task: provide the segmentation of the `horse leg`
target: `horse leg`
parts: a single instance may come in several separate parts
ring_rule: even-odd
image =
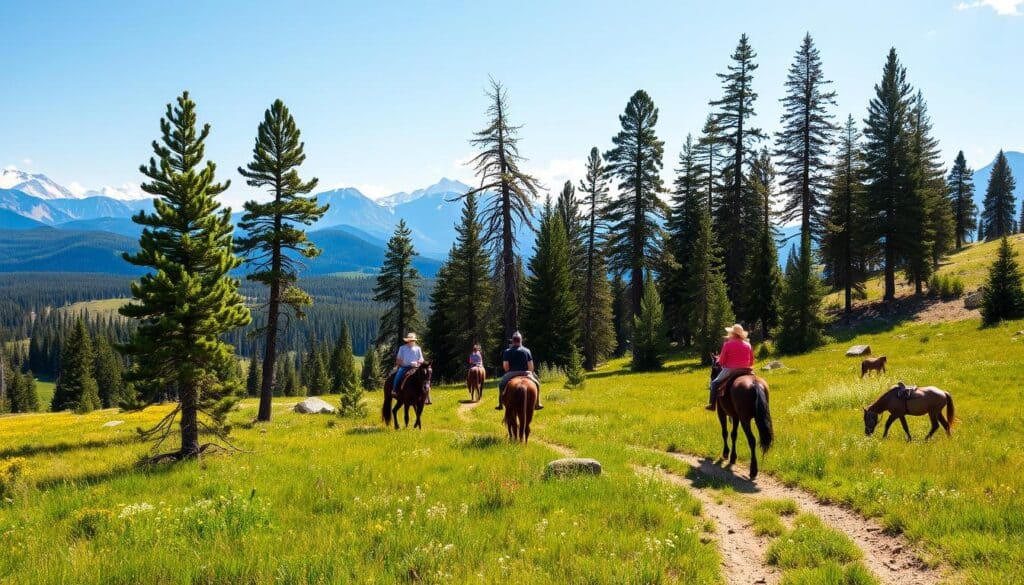
[[[408,428],[409,422],[409,412],[410,404],[406,403],[404,409],[404,428]]]
[[[394,427],[396,430],[400,428],[398,420],[398,414],[402,404],[401,401],[396,401],[393,411],[393,415]]]
[[[947,434],[947,436],[951,436],[950,426],[941,411],[937,411],[937,416],[938,420]]]
[[[886,421],[884,426],[883,439],[887,437],[891,426],[896,418],[894,414],[890,413]]]
[[[907,421],[905,415],[899,417],[899,419],[907,437],[907,440],[911,442],[912,438]]]
[[[738,417],[733,418],[733,423],[731,432],[732,448],[732,452],[730,456],[729,463],[730,465],[735,464],[737,457],[737,451],[736,444],[738,432],[738,428],[739,424]]]
[[[418,402],[415,407],[416,420],[415,421],[414,428],[421,429],[421,414],[423,410],[424,404],[423,402]]]
[[[723,442],[723,450],[722,459],[725,460],[730,456],[730,452],[728,440],[728,429],[726,416],[723,410],[719,408],[718,414],[721,426],[721,431]]]
[[[930,430],[924,439],[929,440],[934,433],[939,427],[939,425],[936,414],[933,410],[929,414],[930,420],[932,425]]]
[[[742,424],[743,431],[747,439],[751,454],[750,475],[751,480],[755,479],[758,473],[758,464],[756,454],[756,440],[752,431],[749,420],[745,420]]]

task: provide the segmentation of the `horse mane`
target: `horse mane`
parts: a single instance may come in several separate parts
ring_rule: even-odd
[[[876,409],[896,388],[895,386],[888,389],[866,409],[870,411],[878,414],[882,411]]]

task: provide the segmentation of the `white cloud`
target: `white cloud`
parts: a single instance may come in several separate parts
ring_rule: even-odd
[[[352,186],[357,189],[366,196],[372,199],[378,199],[397,192],[398,190],[384,185],[378,184],[358,183]]]
[[[77,181],[74,181],[67,185],[68,190],[72,192],[75,195],[80,197],[84,195],[90,189],[88,189]]]
[[[30,158],[24,158],[23,160],[22,158],[22,163],[27,166],[31,166],[33,164],[33,160]]]
[[[962,1],[955,8],[960,11],[969,10],[987,6],[993,9],[998,15],[1005,16],[1019,16],[1023,14],[1020,9],[1024,4],[1024,0],[974,0],[970,2]]]

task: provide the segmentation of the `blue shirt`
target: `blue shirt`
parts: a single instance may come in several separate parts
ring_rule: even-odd
[[[503,352],[503,360],[509,363],[509,371],[528,371],[528,363],[532,361],[532,355],[529,349],[523,346],[517,347],[510,347]]]

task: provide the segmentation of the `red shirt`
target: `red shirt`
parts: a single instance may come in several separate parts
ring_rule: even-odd
[[[729,339],[724,343],[718,359],[718,364],[725,368],[751,368],[754,362],[754,358],[751,346],[749,343],[740,339]]]

